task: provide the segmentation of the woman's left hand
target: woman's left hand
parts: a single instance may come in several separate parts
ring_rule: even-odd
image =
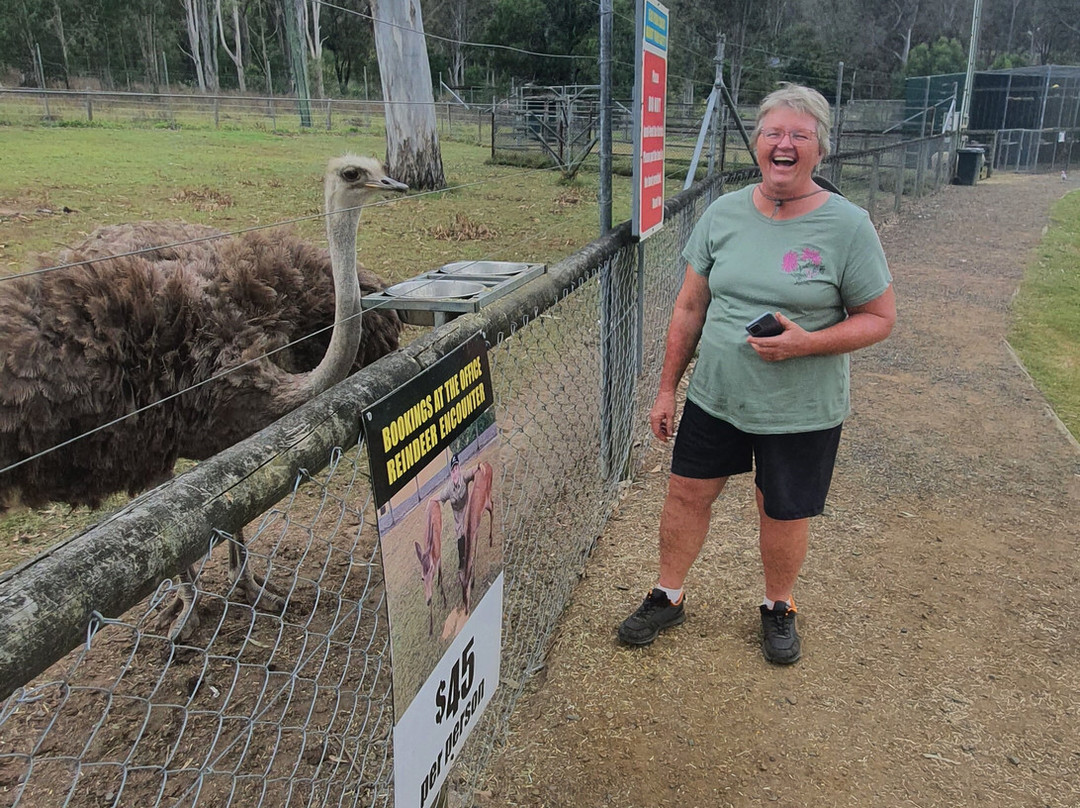
[[[775,316],[785,330],[781,334],[771,337],[748,337],[747,342],[764,361],[780,361],[799,356],[804,356],[807,352],[808,332],[780,313],[776,311]]]

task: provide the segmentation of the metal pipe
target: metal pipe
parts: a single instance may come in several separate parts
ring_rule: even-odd
[[[612,115],[611,102],[612,98],[611,85],[611,49],[613,6],[613,0],[600,0],[600,143],[599,158],[600,162],[598,199],[599,205],[599,227],[601,236],[610,231],[612,226],[612,142],[611,119]]]

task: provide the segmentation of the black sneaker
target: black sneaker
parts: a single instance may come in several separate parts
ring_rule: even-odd
[[[763,603],[760,607],[763,635],[762,647],[765,658],[773,664],[783,665],[791,664],[799,660],[801,653],[800,641],[796,627],[796,609],[783,601],[776,601],[771,611]]]
[[[681,597],[678,604],[672,604],[663,589],[655,588],[649,593],[636,611],[621,624],[618,630],[618,637],[622,642],[632,645],[646,645],[656,639],[660,630],[679,625],[685,621],[684,605],[686,596]]]

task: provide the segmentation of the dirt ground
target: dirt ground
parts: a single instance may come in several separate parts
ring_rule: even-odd
[[[669,449],[653,444],[644,474],[613,516],[559,629],[547,662],[513,715],[510,740],[488,784],[485,803],[512,806],[912,806],[1020,806],[1070,808],[1080,805],[1080,623],[1073,598],[1080,584],[1077,544],[1080,491],[1080,454],[1005,343],[1011,298],[1048,220],[1049,206],[1071,188],[1057,177],[997,174],[973,187],[947,187],[881,228],[899,300],[899,322],[890,340],[853,358],[853,414],[847,423],[828,511],[812,525],[810,553],[797,590],[804,658],[792,668],[772,668],[760,656],[758,604],[763,591],[750,482],[731,482],[715,508],[709,540],[687,583],[688,621],[641,650],[621,647],[613,631],[655,581],[657,520],[666,485]]]

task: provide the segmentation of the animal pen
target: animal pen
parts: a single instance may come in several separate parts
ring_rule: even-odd
[[[480,332],[489,348],[501,451],[495,510],[506,541],[501,686],[450,776],[447,787],[466,796],[481,788],[493,755],[506,740],[508,719],[532,675],[541,668],[551,634],[627,479],[637,471],[648,432],[645,416],[657,386],[669,314],[682,276],[681,251],[697,218],[716,195],[756,179],[755,171],[713,176],[666,203],[666,226],[637,249],[627,222],[489,307],[451,321],[361,371],[266,429],[126,505],[94,527],[0,577],[0,794],[10,806],[385,806],[393,804],[391,665],[380,554],[359,413]],[[833,157],[825,169],[846,194],[881,217],[908,198],[937,190],[944,181],[941,137]],[[224,547],[206,561],[207,550],[245,527],[252,562],[288,595],[284,614],[265,613],[230,598]],[[190,641],[173,644],[155,624],[155,616],[175,585],[169,577],[190,561],[197,564],[204,622]]]
[[[987,150],[987,161],[993,169],[1031,172],[1069,170],[1078,156],[1075,148],[1080,138],[1080,66],[1040,65],[1000,70],[976,71],[973,76],[968,136]],[[949,123],[948,111],[958,109],[966,77],[959,73],[907,78],[906,83],[905,133],[925,135],[941,132]]]

